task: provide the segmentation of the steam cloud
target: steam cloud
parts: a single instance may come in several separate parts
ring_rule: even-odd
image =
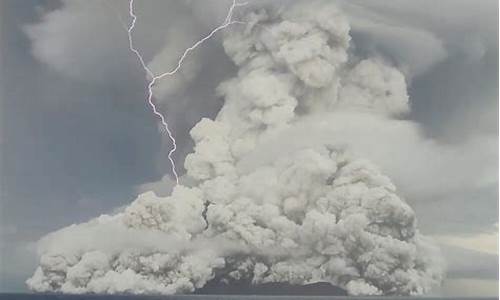
[[[352,295],[402,294],[424,294],[441,281],[443,269],[438,249],[418,231],[414,212],[398,194],[395,186],[376,166],[359,156],[352,136],[361,125],[375,130],[396,125],[413,133],[411,123],[393,119],[409,110],[405,79],[400,71],[379,59],[360,59],[349,54],[349,25],[343,14],[331,3],[294,4],[285,10],[257,9],[247,14],[243,24],[235,25],[223,40],[225,51],[239,68],[237,76],[220,84],[218,92],[226,101],[215,120],[203,119],[190,131],[196,148],[185,160],[186,174],[181,185],[176,186],[169,197],[160,197],[151,192],[142,193],[132,204],[116,215],[103,215],[89,222],[64,228],[45,237],[39,242],[40,264],[34,275],[26,282],[32,290],[42,292],[52,291],[68,293],[144,293],[167,294],[192,292],[214,278],[227,282],[245,281],[254,283],[281,282],[300,284],[322,281],[343,287]],[[269,146],[292,135],[294,140],[278,151]],[[307,134],[321,137],[320,141],[308,138]],[[292,132],[304,132],[293,137]]]

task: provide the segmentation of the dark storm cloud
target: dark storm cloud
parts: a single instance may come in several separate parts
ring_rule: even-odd
[[[359,52],[378,53],[406,70],[409,77],[410,92],[413,118],[420,123],[429,135],[445,139],[463,139],[472,134],[497,133],[498,87],[498,2],[493,0],[471,1],[396,1],[390,2],[374,0],[370,1],[347,1],[346,9],[355,17],[353,24],[353,38]]]
[[[20,31],[25,23],[37,21],[35,13],[26,19],[13,17],[16,12],[33,9],[27,2],[8,1],[3,3],[9,13],[4,20],[6,24],[2,40],[3,59],[2,78],[4,85],[2,96],[2,162],[4,203],[7,208],[19,208],[18,213],[26,213],[25,209],[40,203],[45,204],[36,208],[36,215],[42,210],[52,211],[56,208],[66,212],[68,208],[60,205],[74,205],[76,200],[105,193],[115,193],[130,186],[155,177],[153,165],[158,148],[158,135],[155,124],[145,106],[135,99],[142,97],[141,86],[144,82],[131,65],[128,69],[131,76],[122,77],[123,88],[112,89],[105,85],[92,85],[78,82],[52,71],[31,57],[29,42],[25,35]],[[114,203],[98,204],[100,210],[113,207]],[[6,215],[7,220],[18,216]],[[16,201],[19,196],[24,201]]]
[[[144,80],[131,61],[126,67],[126,76],[121,75],[120,89],[107,87],[105,83],[99,85],[83,84],[53,71],[33,58],[29,39],[23,32],[24,25],[39,21],[39,8],[57,7],[58,3],[51,1],[1,1],[1,8],[1,90],[0,98],[1,104],[1,204],[2,250],[0,256],[1,267],[0,284],[9,284],[5,272],[22,273],[31,272],[32,266],[17,263],[25,261],[27,256],[26,243],[58,227],[80,221],[128,202],[135,196],[134,185],[162,177],[154,165],[156,156],[160,150],[159,136],[155,122],[146,107],[136,100],[143,96],[142,87]],[[3,232],[10,227],[14,232]],[[18,282],[17,287],[23,287],[23,282]],[[100,76],[98,67],[95,76]]]
[[[369,1],[344,1],[340,2],[351,16],[354,51],[360,55],[378,55],[400,67],[407,73],[411,106],[410,118],[419,123],[425,135],[450,146],[458,146],[478,137],[491,137],[498,140],[498,2],[493,0],[471,1],[396,1],[392,2],[373,0]],[[443,185],[442,191],[431,195],[409,194],[409,201],[416,210],[422,227],[430,233],[461,232],[471,233],[486,230],[498,220],[496,209],[498,197],[498,184],[491,184],[480,187],[464,184],[461,189],[452,191]],[[472,179],[484,176],[469,170],[464,170]],[[498,166],[497,154],[487,161],[493,166]],[[483,146],[479,142],[476,146],[478,152]],[[499,182],[496,174],[492,182]],[[457,167],[463,162],[456,160]],[[497,147],[491,151],[499,152]],[[473,154],[477,151],[469,148]]]

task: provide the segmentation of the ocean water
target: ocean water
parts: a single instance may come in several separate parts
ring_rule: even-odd
[[[325,300],[329,299],[336,300],[344,299],[349,300],[403,300],[412,300],[416,299],[431,300],[465,300],[480,299],[489,300],[498,299],[498,297],[440,297],[358,297],[336,296],[265,296],[261,295],[257,296],[247,295],[182,295],[160,296],[147,296],[125,295],[72,295],[50,294],[0,294],[0,299],[3,300],[130,300],[134,299],[147,300],[229,300],[283,300],[287,299],[294,300]]]

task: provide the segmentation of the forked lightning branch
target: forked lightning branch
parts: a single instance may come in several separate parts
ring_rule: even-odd
[[[136,55],[142,67],[146,73],[148,78],[147,91],[147,101],[153,112],[160,120],[162,126],[172,143],[172,147],[168,154],[168,158],[171,164],[171,170],[177,184],[179,184],[179,178],[173,155],[177,149],[177,145],[175,137],[170,129],[165,116],[159,111],[153,100],[153,87],[157,82],[165,77],[174,75],[181,69],[183,62],[191,51],[195,50],[199,46],[212,37],[219,31],[224,29],[230,25],[241,22],[231,20],[236,7],[245,5],[247,3],[237,3],[236,0],[233,0],[223,23],[214,29],[207,35],[185,50],[174,68],[170,71],[159,74],[154,74],[152,70],[146,64],[143,57],[138,49],[135,47],[132,36],[132,32],[135,27],[137,19],[137,16],[134,11],[134,0],[129,0],[129,14],[132,20],[127,30],[130,50]]]

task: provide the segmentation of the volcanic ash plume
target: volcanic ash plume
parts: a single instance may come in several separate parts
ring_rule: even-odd
[[[293,5],[283,11],[261,9],[249,13],[242,24],[235,24],[224,39],[225,51],[239,68],[237,76],[220,84],[218,92],[226,101],[215,120],[203,119],[190,131],[195,144],[194,152],[186,157],[184,184],[176,186],[169,197],[158,197],[152,191],[142,194],[122,212],[112,216],[104,215],[89,222],[64,228],[43,238],[40,243],[40,266],[27,282],[32,290],[41,292],[86,293],[151,293],[158,294],[189,293],[204,286],[208,281],[261,283],[282,282],[293,284],[328,282],[344,288],[352,295],[400,294],[422,294],[441,281],[442,266],[438,250],[417,231],[415,213],[398,194],[394,184],[370,162],[355,155],[347,142],[331,134],[321,142],[312,144],[296,136],[292,147],[277,152],[264,146],[306,123],[314,123],[317,131],[304,134],[321,136],[322,128],[329,129],[341,122],[343,127],[359,125],[358,120],[377,120],[381,122],[393,122],[392,117],[409,111],[404,74],[380,60],[355,58],[349,55],[349,24],[341,12],[328,1]]]

